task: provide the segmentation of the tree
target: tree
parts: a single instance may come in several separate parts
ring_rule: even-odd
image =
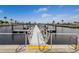
[[[62,20],[62,25],[64,21],[62,18],[61,22]]]
[[[10,22],[10,24],[13,24],[13,19],[11,17]]]
[[[8,21],[6,19],[8,18],[6,16],[2,17],[4,18],[4,24],[5,22],[6,21]]]
[[[12,22],[13,20],[11,17],[10,21]]]
[[[15,24],[17,24],[17,21],[15,19]]]
[[[4,17],[5,21],[7,18],[5,15]]]
[[[8,21],[5,21],[6,24],[8,24]]]
[[[31,24],[30,20],[29,23],[30,24]]]
[[[5,22],[2,20],[0,20],[0,23],[3,24]]]
[[[60,24],[58,21],[57,24]]]
[[[54,24],[55,23],[54,19],[52,23]]]
[[[13,19],[11,18],[10,20],[12,24]]]

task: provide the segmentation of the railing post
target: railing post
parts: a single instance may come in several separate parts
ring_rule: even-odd
[[[25,33],[25,46],[27,43],[27,33]]]
[[[14,30],[12,22],[11,24],[12,34],[12,42],[14,45],[14,35],[13,30]]]

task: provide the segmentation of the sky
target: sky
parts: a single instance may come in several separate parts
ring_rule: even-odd
[[[28,21],[34,22],[43,23],[47,23],[48,22],[49,23],[53,21],[54,20],[56,22],[61,22],[62,18],[64,21],[65,22],[71,22],[78,21],[79,23],[79,5],[0,5],[0,20],[4,20],[3,17],[6,16],[8,21],[9,21],[9,19],[13,18],[13,19],[18,21],[21,22],[30,22]]]

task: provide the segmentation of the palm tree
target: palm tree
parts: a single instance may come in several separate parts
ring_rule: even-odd
[[[64,21],[62,18],[61,22],[62,20],[62,25]],[[62,34],[63,32],[63,26],[62,28]]]
[[[12,24],[13,19],[11,17],[10,22],[12,30],[13,33],[13,22]]]
[[[52,23],[54,24],[55,23],[54,19]]]
[[[12,17],[10,20],[11,21],[13,21]]]
[[[2,17],[4,18],[4,24],[7,20],[6,21],[7,17],[6,16]]]
[[[13,19],[11,18],[10,20],[12,24]]]
[[[53,29],[55,26],[55,21],[53,20],[52,25]]]
[[[62,18],[61,22],[62,20],[62,25],[64,21]]]
[[[17,21],[15,19],[15,24],[17,24]]]
[[[5,21],[7,18],[5,15],[4,17]]]

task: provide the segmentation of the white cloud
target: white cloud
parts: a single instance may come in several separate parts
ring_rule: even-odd
[[[53,16],[49,14],[44,13],[46,14],[42,14],[41,16],[42,18],[47,17]]]
[[[0,10],[0,13],[3,13],[3,10]]]
[[[61,22],[62,18],[64,21],[65,22],[70,22],[79,21],[79,15],[75,14],[74,15],[72,14],[73,15],[67,14],[59,14],[55,15],[51,14],[48,13],[48,8],[40,8],[34,11],[40,14],[38,15],[42,17],[39,17],[39,20],[42,20],[39,22],[52,22],[54,20],[57,22]],[[58,6],[61,8],[63,8],[63,5]],[[79,11],[79,9],[76,9],[76,11]]]
[[[42,12],[47,12],[48,10],[48,8],[38,8],[40,9],[36,10],[37,13]]]
[[[79,23],[79,14],[69,15],[64,14],[62,15],[57,15],[53,17],[54,20],[62,22],[61,21],[63,18],[64,22],[71,22],[78,21]]]
[[[70,15],[68,14],[58,14],[56,15],[45,13],[41,14],[40,13],[39,17],[33,18],[33,20],[40,23],[40,22],[43,23],[52,23],[53,19],[55,22],[55,23],[60,22],[61,23],[63,21],[61,21],[63,18],[64,22],[68,23],[69,22],[73,23],[71,22],[78,21],[79,23],[79,14]]]
[[[77,15],[72,15],[71,18],[73,21],[78,21],[79,23],[79,14],[75,14]]]
[[[79,11],[79,9],[76,9],[76,11]]]
[[[64,5],[59,5],[59,9],[60,8],[64,7]]]

